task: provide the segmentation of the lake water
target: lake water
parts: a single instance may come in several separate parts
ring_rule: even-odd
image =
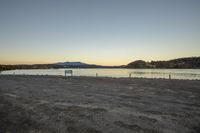
[[[129,77],[130,72],[131,73],[131,77],[146,78],[169,78],[169,75],[171,75],[172,79],[199,79],[200,81],[200,69],[107,69],[103,68],[93,69],[72,69],[68,68],[70,69],[28,69],[16,70],[2,71],[1,74],[5,74],[6,75],[10,74],[21,75],[60,75],[64,76],[65,74],[64,70],[73,70],[73,75],[76,76],[96,76],[96,74],[101,77]]]

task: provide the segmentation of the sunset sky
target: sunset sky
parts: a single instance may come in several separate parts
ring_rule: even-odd
[[[140,59],[147,61],[156,60],[167,60],[181,57],[200,56],[200,0],[0,0],[0,64],[25,64],[48,63],[53,63],[63,61],[79,61],[91,64],[108,65],[122,65]]]

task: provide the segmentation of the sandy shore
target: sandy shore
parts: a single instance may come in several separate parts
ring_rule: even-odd
[[[123,78],[117,79],[109,78],[75,77],[68,77],[68,78],[52,76],[4,76],[0,75],[0,133],[136,133],[200,133],[200,81],[172,80],[156,79],[127,79]]]

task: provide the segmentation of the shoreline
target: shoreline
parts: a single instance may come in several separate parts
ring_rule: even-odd
[[[138,79],[153,80],[173,80],[171,81],[175,80],[179,80],[188,81],[186,80],[193,81],[200,81],[200,79],[177,79],[172,77],[171,79],[167,78],[155,78],[139,77],[129,77],[131,78],[127,77],[117,77],[101,76],[96,76],[98,77],[94,76],[73,76],[75,75],[71,76],[57,75],[47,75],[49,74],[45,75],[38,75],[40,74],[36,75],[22,74],[0,74],[0,76],[13,76],[15,77],[20,76],[18,77],[22,76],[21,77],[25,76],[30,77],[28,76],[32,77],[31,76],[35,77],[33,76],[38,77],[36,76],[41,77],[58,77],[71,78],[69,77],[74,78],[76,77],[79,78],[77,77],[81,78],[79,77],[86,78],[104,78],[119,79],[128,79],[126,80],[131,79],[129,80],[134,79]]]

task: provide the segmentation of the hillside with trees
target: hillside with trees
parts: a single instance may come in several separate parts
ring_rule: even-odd
[[[183,58],[175,59],[167,61],[155,61],[147,62],[140,60],[135,61],[130,63],[125,67],[129,68],[172,68],[170,69],[174,68],[181,69],[188,68],[199,69],[200,67],[200,57],[189,57],[187,58]]]

